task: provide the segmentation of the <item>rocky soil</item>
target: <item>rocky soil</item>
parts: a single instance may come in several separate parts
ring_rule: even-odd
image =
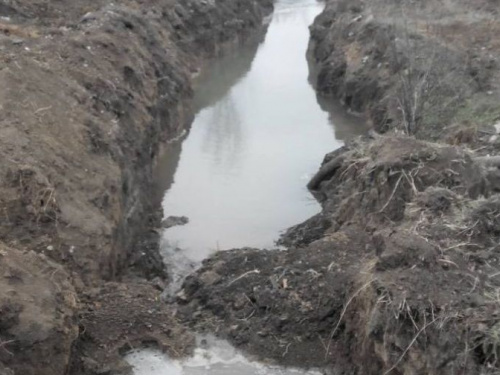
[[[319,94],[344,103],[351,110],[365,114],[375,131],[328,155],[308,186],[323,207],[322,213],[290,229],[281,241],[288,250],[237,249],[220,253],[205,261],[202,268],[186,280],[178,297],[180,318],[200,330],[212,331],[261,358],[285,364],[326,368],[331,374],[495,374],[499,372],[500,280],[499,246],[500,210],[497,130],[495,125],[500,122],[499,83],[498,7],[494,1],[458,1],[398,2],[390,0],[364,1],[330,1],[311,29],[310,55],[317,73],[314,78]]]
[[[161,220],[151,199],[153,165],[161,143],[180,134],[190,121],[191,81],[207,61],[242,41],[262,26],[263,18],[273,10],[271,0],[238,0],[182,1],[168,0],[78,1],[15,0],[0,2],[0,368],[2,374],[109,374],[126,370],[117,358],[120,348],[144,341],[155,341],[175,356],[188,350],[189,339],[172,317],[172,312],[157,301],[167,274],[156,247],[156,232]]]

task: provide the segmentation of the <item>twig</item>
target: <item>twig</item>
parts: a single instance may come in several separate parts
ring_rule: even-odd
[[[372,283],[377,279],[373,279],[366,283],[353,294],[347,302],[344,307],[340,315],[339,319],[337,323],[332,331],[329,336],[328,342],[325,348],[326,352],[325,355],[325,359],[328,359],[327,358],[333,337],[335,334],[345,314],[347,309],[356,296],[369,286]]]
[[[0,340],[0,349],[2,349],[11,356],[15,355],[6,348],[7,345],[15,342],[15,340],[11,340],[5,341]]]
[[[450,260],[442,258],[436,260],[439,262],[440,262],[448,264],[453,265],[458,269],[460,268],[456,263]]]
[[[260,274],[260,271],[256,269],[255,270],[249,271],[243,274],[231,281],[228,285],[228,287],[230,286],[237,281],[249,275],[250,274]]]
[[[404,170],[402,172],[404,176],[408,182],[411,186],[415,194],[418,194],[418,189],[417,189],[412,175],[410,173],[410,177],[406,174]],[[410,178],[411,176],[411,180]]]
[[[386,371],[383,375],[386,375],[393,371],[397,367],[411,347],[412,347],[420,335],[422,333],[431,325],[435,323],[438,319],[437,317],[430,322],[426,324],[419,330],[410,343],[396,362],[390,369]]]
[[[52,107],[53,106],[50,106],[46,107],[40,108],[34,111],[34,114],[37,114],[44,111],[50,110]]]
[[[243,318],[239,319],[241,318],[237,318],[237,320],[242,321],[247,321],[255,314],[256,310],[254,309],[249,315],[248,317]]]
[[[402,173],[401,175],[396,183],[396,184],[391,195],[386,203],[379,212],[380,213],[384,211],[387,207],[393,198],[395,194],[404,175]]]
[[[289,348],[290,347],[292,343],[288,343],[285,350],[282,355],[282,357],[284,357],[288,354]]]

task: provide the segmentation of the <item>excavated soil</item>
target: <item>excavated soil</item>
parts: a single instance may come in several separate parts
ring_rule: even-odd
[[[415,140],[407,137],[378,136],[372,142],[357,141],[327,156],[322,169],[309,185],[323,204],[323,230],[317,230],[314,220],[288,232],[288,243],[293,246],[285,251],[243,249],[220,253],[206,261],[196,274],[188,278],[177,297],[182,317],[199,329],[214,331],[246,350],[263,358],[297,366],[325,366],[337,374],[477,374],[494,373],[497,363],[496,335],[499,307],[497,295],[499,270],[497,217],[498,197],[490,194],[492,187],[487,180],[487,172],[469,153],[460,148]],[[315,235],[304,238],[308,225],[312,225]]]
[[[171,311],[157,300],[168,274],[156,247],[161,218],[157,212],[158,202],[152,202],[153,166],[161,143],[179,135],[191,121],[191,81],[209,59],[242,42],[254,32],[263,28],[263,20],[272,10],[272,2],[267,0],[176,1],[172,0],[78,1],[17,0],[0,3],[0,282],[7,285],[0,288],[0,373],[51,375],[71,373],[99,374],[125,370],[116,358],[125,342],[134,345],[143,341],[153,341],[179,355],[188,347]],[[142,325],[130,319],[138,319],[152,324]]]
[[[498,103],[500,80],[498,65],[500,57],[500,46],[496,37],[500,28],[498,9],[494,1],[427,1],[423,3],[404,1],[383,0],[369,1],[357,0],[353,1],[329,1],[323,14],[317,18],[311,29],[311,55],[318,72],[316,86],[319,94],[336,96],[354,111],[365,113],[372,123],[375,130],[382,132],[393,130],[405,131],[410,127],[411,133],[425,139],[443,140],[452,143],[470,143],[478,137],[484,137],[493,131],[490,126],[499,120],[500,110]]]

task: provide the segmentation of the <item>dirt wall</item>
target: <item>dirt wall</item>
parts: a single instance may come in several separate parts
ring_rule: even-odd
[[[462,129],[488,130],[498,119],[499,109],[497,101],[499,84],[498,62],[500,55],[500,49],[495,37],[500,26],[498,22],[498,10],[488,1],[428,1],[424,3],[386,0],[368,1],[327,1],[326,9],[316,20],[311,29],[311,56],[318,71],[316,86],[320,95],[333,95],[354,111],[365,114],[376,131],[383,132],[395,130],[416,135],[421,138],[446,140]]]
[[[178,135],[190,121],[191,80],[208,60],[241,41],[262,26],[263,18],[272,11],[272,2],[267,0],[209,1],[122,1],[114,2],[26,1],[5,2],[0,7],[0,241],[5,247],[1,260],[21,264],[33,252],[63,267],[69,289],[74,288],[82,304],[73,306],[55,320],[67,319],[72,334],[52,350],[45,336],[31,342],[24,342],[18,331],[26,328],[22,320],[11,320],[0,328],[0,343],[15,343],[4,348],[15,355],[2,353],[3,366],[17,374],[63,374],[68,368],[68,358],[78,325],[90,338],[87,342],[98,341],[82,322],[97,320],[95,301],[106,280],[123,280],[130,295],[146,295],[145,303],[152,303],[160,292],[151,284],[139,287],[149,291],[136,292],[134,284],[145,278],[161,284],[167,273],[157,250],[155,229],[159,226],[158,208],[152,202],[152,167],[161,143]],[[51,302],[39,307],[37,300],[22,300],[20,313],[36,307],[51,315]],[[88,373],[99,370],[91,360],[77,361],[73,370]],[[1,288],[0,295],[1,306],[10,306],[9,290]],[[43,281],[52,275],[34,271]],[[91,346],[85,348],[87,357],[93,357]],[[82,357],[83,353],[75,352],[72,357]],[[116,355],[116,346],[109,349]]]

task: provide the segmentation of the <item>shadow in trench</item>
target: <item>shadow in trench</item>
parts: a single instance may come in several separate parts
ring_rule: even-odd
[[[318,74],[317,66],[312,55],[311,47],[310,45],[307,54],[307,60],[309,68],[309,74],[308,79],[309,83],[314,89],[316,93],[316,97],[318,104],[323,111],[328,113],[328,120],[334,131],[335,137],[337,140],[348,141],[358,136],[366,134],[369,128],[366,118],[361,114],[355,114],[349,111],[347,107],[343,105],[339,99],[333,96],[328,96],[320,95],[316,89]]]
[[[192,118],[202,110],[215,104],[223,98],[231,88],[249,72],[260,45],[264,41],[267,29],[267,25],[240,45],[235,46],[225,53],[224,56],[213,60],[208,65],[196,79],[194,84],[195,94],[193,100],[193,114]],[[158,159],[154,172],[154,178],[155,182],[154,191],[154,201],[160,205],[164,195],[172,186],[182,151],[182,143],[188,136],[191,126],[191,124],[184,134],[180,138],[165,145]]]

